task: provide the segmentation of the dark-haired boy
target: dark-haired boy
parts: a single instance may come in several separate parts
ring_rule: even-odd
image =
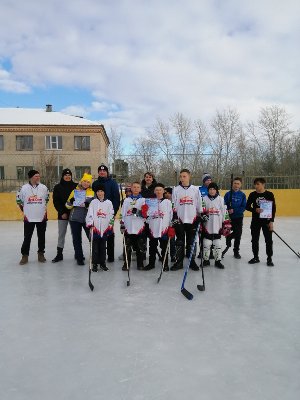
[[[245,193],[241,191],[242,181],[241,177],[237,177],[233,179],[232,190],[227,192],[224,197],[224,201],[227,207],[232,227],[232,234],[226,238],[226,242],[227,250],[231,245],[231,240],[234,239],[234,249],[233,247],[234,256],[237,260],[241,258],[239,251],[240,249],[240,243],[242,234],[243,222],[244,213],[246,205],[246,197]]]
[[[273,193],[265,189],[266,180],[261,177],[254,179],[255,191],[250,193],[246,206],[246,210],[252,212],[251,231],[253,258],[248,262],[251,264],[259,263],[259,244],[260,230],[262,229],[265,238],[267,259],[267,265],[271,267],[274,266],[272,259],[273,253],[273,245],[272,236],[274,217],[275,219],[276,207],[275,198]]]

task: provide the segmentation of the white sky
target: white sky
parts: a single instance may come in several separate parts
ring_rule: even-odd
[[[0,93],[18,96],[34,96],[37,90],[56,87],[57,98],[62,99],[66,90],[76,87],[77,95],[65,102],[62,111],[98,118],[108,127],[111,123],[126,134],[137,135],[144,132],[144,128],[153,124],[157,115],[165,119],[176,112],[181,112],[190,117],[209,120],[217,109],[229,106],[236,107],[240,113],[242,120],[256,119],[261,107],[274,104],[284,106],[293,117],[294,127],[300,126],[299,100],[300,86],[300,0],[207,1],[110,0],[74,0],[70,2],[51,0],[43,2],[36,0],[2,0],[0,6]]]

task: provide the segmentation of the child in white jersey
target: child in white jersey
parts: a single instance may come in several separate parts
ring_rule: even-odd
[[[168,262],[168,254],[166,254],[167,249],[168,237],[174,237],[174,228],[171,228],[173,214],[171,201],[164,198],[164,185],[161,183],[157,183],[154,189],[155,199],[146,199],[146,203],[149,207],[147,215],[148,215],[147,222],[149,225],[150,238],[149,249],[149,264],[143,269],[148,270],[155,268],[155,264],[158,242],[160,242],[160,246],[162,250],[162,260],[165,260],[164,267],[164,271],[169,271]]]
[[[125,251],[127,255],[123,266],[122,270],[127,270],[127,265],[126,261],[127,259],[129,269],[131,262],[132,249],[136,250],[137,265],[137,270],[144,270],[144,256],[146,252],[145,218],[147,217],[147,207],[145,204],[145,199],[141,195],[141,186],[139,182],[133,182],[131,186],[132,194],[125,199],[121,211],[121,218],[120,227],[121,233],[125,235]]]
[[[203,210],[202,205],[202,198],[198,187],[190,184],[191,175],[189,169],[182,169],[180,172],[180,184],[173,189],[172,201],[174,207],[173,224],[175,228],[176,236],[176,254],[175,256],[176,260],[171,269],[173,271],[183,268],[184,251],[185,241],[186,239],[187,249],[187,256],[189,256],[195,236],[196,226]],[[199,268],[195,261],[196,246],[192,258],[190,268],[197,271]]]
[[[209,266],[210,264],[209,258],[211,245],[214,244],[214,249],[215,267],[222,269],[224,269],[224,266],[221,262],[222,253],[221,240],[221,235],[228,236],[231,231],[231,226],[226,206],[223,197],[220,196],[218,187],[216,183],[213,182],[208,185],[208,195],[203,198],[205,209],[209,217],[208,221],[205,222],[204,227],[203,252],[203,266]]]
[[[114,210],[112,202],[105,198],[105,187],[102,183],[97,186],[96,198],[91,201],[86,218],[86,224],[87,228],[92,228],[92,235],[93,239],[92,254],[93,272],[98,272],[98,265],[99,263],[102,270],[107,271],[108,269],[106,265],[106,244],[107,238],[113,234],[114,218]]]

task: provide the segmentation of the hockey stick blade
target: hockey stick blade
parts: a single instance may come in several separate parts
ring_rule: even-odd
[[[89,270],[89,282],[88,282],[90,290],[93,291],[94,290],[94,286],[91,281],[91,270]]]
[[[127,281],[127,286],[130,286],[130,280]]]
[[[197,285],[197,289],[200,291],[205,291],[205,286],[203,285]]]
[[[181,291],[181,292],[188,300],[192,300],[193,298],[193,294],[189,292],[186,288],[182,288]]]

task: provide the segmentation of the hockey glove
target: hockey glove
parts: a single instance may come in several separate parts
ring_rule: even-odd
[[[145,205],[142,205],[141,209],[141,213],[143,218],[147,218],[148,215],[147,215],[149,207],[147,204],[143,204]]]
[[[178,217],[177,212],[174,212],[173,214],[172,225],[173,227],[179,224],[180,224],[179,218]]]
[[[174,227],[171,227],[171,225],[168,229],[167,234],[170,239],[174,238],[175,236],[175,231]]]
[[[207,214],[201,214],[200,219],[202,223],[206,223],[209,219],[209,215]]]
[[[132,215],[137,216],[138,211],[136,207],[132,208]]]
[[[224,237],[228,237],[231,233],[231,229],[232,227],[230,223],[231,222],[226,222],[225,224],[224,222],[220,231],[220,234],[224,236]]]

